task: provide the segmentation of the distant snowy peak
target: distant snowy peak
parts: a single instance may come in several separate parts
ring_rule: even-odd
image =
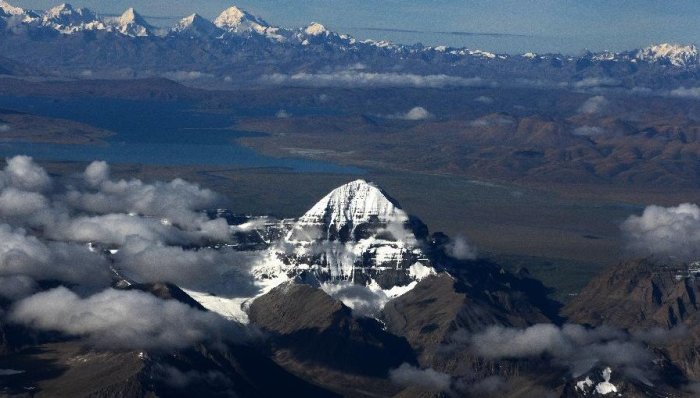
[[[106,29],[105,24],[100,20],[94,12],[86,8],[81,8],[77,9],[66,3],[64,3],[46,11],[42,18],[42,25],[52,28],[62,33],[67,34],[84,30],[102,30]]]
[[[328,30],[325,26],[317,22],[313,22],[305,27],[298,28],[294,33],[294,37],[298,43],[304,46],[312,45],[329,45],[341,50],[346,51],[352,49],[357,49],[357,45],[361,43],[349,35],[341,34]]]
[[[0,0],[0,26],[14,26],[19,22],[24,29],[10,29],[9,32],[20,34],[33,30],[58,32],[62,34],[78,34],[85,31],[102,31],[109,34],[131,37],[151,36],[186,39],[195,38],[234,44],[240,39],[255,39],[260,46],[282,43],[302,49],[306,47],[311,51],[316,51],[315,47],[325,52],[333,51],[342,54],[352,53],[357,55],[358,63],[363,63],[363,57],[372,57],[378,54],[390,56],[424,56],[435,58],[435,62],[455,62],[461,60],[468,60],[485,63],[497,63],[515,60],[544,65],[548,63],[557,67],[579,63],[593,65],[612,63],[646,65],[668,67],[672,70],[700,67],[700,53],[695,45],[683,45],[664,43],[630,51],[614,52],[610,51],[590,52],[580,56],[565,56],[561,54],[536,54],[528,51],[518,57],[472,49],[443,46],[403,45],[381,40],[359,40],[349,35],[335,32],[316,21],[304,27],[288,30],[268,24],[265,20],[235,6],[230,7],[222,12],[213,22],[195,14],[185,17],[170,29],[156,28],[152,26],[131,7],[120,16],[101,18],[94,12],[85,8],[75,8],[65,3],[42,12],[29,11],[12,5],[4,0]]]
[[[306,35],[313,36],[327,35],[328,31],[325,27],[325,26],[319,23],[315,22],[313,22],[305,28],[304,27],[304,32]]]
[[[223,32],[215,24],[195,13],[179,21],[171,31],[175,33],[192,37],[206,37],[215,36]]]
[[[3,0],[0,0],[0,12],[1,12],[6,15],[13,16],[21,16],[29,14],[29,12],[19,7],[14,6],[10,4]]]
[[[155,30],[155,28],[148,23],[145,19],[132,8],[129,8],[120,16],[112,21],[114,25],[115,30],[125,35],[135,37],[143,37],[152,35]]]
[[[697,65],[700,60],[698,50],[695,45],[683,45],[665,43],[654,45],[638,50],[636,56],[637,59],[654,63],[658,63],[680,67],[685,67]]]
[[[263,20],[237,7],[233,6],[223,11],[214,21],[214,25],[222,29],[232,32],[248,32],[253,31],[260,32],[266,30],[264,29],[270,26]]]
[[[280,28],[271,26],[264,20],[234,6],[232,6],[221,13],[214,21],[214,25],[223,30],[231,34],[241,35],[258,34],[274,41],[281,42],[286,41],[286,31]]]
[[[345,230],[352,232],[358,225],[374,222],[385,224],[390,223],[404,223],[408,221],[408,216],[395,202],[388,198],[382,190],[375,185],[360,179],[346,184],[335,189],[323,198],[298,220],[298,226],[315,225],[321,225],[330,234]]]

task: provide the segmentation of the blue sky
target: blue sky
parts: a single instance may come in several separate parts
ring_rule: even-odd
[[[223,9],[234,4],[255,14],[275,25],[290,27],[302,26],[312,21],[320,22],[334,30],[352,34],[361,38],[387,39],[405,43],[421,42],[429,45],[443,44],[476,48],[498,52],[519,53],[528,51],[578,53],[585,49],[598,50],[623,50],[658,42],[700,43],[700,1],[694,0],[412,0],[242,0],[234,2],[218,0],[76,0],[71,3],[76,6],[85,6],[103,13],[117,13],[132,5],[145,16],[178,17],[197,12],[207,17],[214,17]],[[61,2],[44,0],[8,0],[13,4],[27,8],[46,8]],[[516,36],[489,36],[440,33],[441,32],[503,33]],[[375,28],[414,31],[406,32],[371,30],[365,28]],[[170,19],[151,20],[155,24],[168,24]]]

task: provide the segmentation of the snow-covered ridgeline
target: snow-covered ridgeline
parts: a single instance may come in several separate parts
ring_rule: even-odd
[[[264,20],[235,6],[227,8],[212,21],[195,14],[184,18],[171,28],[155,28],[131,7],[118,17],[103,17],[86,8],[75,8],[65,3],[44,11],[25,10],[0,0],[0,27],[5,20],[11,19],[30,28],[47,29],[66,35],[89,31],[101,31],[129,37],[176,37],[186,39],[224,40],[233,37],[260,37],[274,43],[285,43],[302,46],[317,45],[330,45],[341,51],[355,51],[368,48],[400,54],[411,53],[423,53],[431,55],[447,55],[460,58],[478,58],[487,61],[509,60],[519,58],[532,61],[551,59],[574,61],[578,57],[567,57],[557,54],[537,54],[529,52],[517,57],[474,49],[441,46],[429,47],[400,45],[381,40],[358,40],[348,35],[332,32],[321,24],[315,22],[297,29],[287,29],[270,25]],[[663,43],[632,51],[591,53],[580,57],[589,59],[593,62],[642,62],[680,68],[697,67],[700,63],[700,58],[696,46]]]

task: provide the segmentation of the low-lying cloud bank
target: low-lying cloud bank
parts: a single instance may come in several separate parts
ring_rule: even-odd
[[[228,321],[213,313],[197,310],[185,304],[172,300],[162,300],[150,294],[136,291],[121,291],[110,289],[86,298],[80,297],[63,286],[52,290],[36,294],[16,303],[8,318],[12,321],[40,330],[59,331],[69,335],[85,337],[96,346],[114,349],[173,349],[184,348],[200,342],[245,341],[249,336],[245,328],[233,322]]]
[[[93,344],[114,349],[177,349],[197,343],[247,340],[248,330],[238,324],[173,300],[166,300],[134,290],[116,290],[109,288],[118,280],[136,283],[171,282],[184,288],[223,292],[226,296],[249,295],[253,287],[249,269],[253,260],[249,255],[228,248],[210,249],[202,245],[229,242],[232,230],[224,219],[211,219],[203,210],[215,208],[223,199],[216,193],[180,179],[149,183],[136,179],[124,180],[112,179],[108,164],[94,161],[81,174],[55,179],[29,157],[18,156],[7,160],[7,166],[0,171],[0,298],[14,303],[4,316],[7,320],[41,330],[50,330],[83,337]],[[49,291],[40,291],[45,284],[65,286]]]
[[[490,87],[496,84],[476,76],[469,78],[441,74],[433,75],[422,75],[406,73],[392,73],[368,72],[353,70],[347,70],[328,73],[319,73],[275,74],[265,76],[260,79],[261,83],[267,84],[318,87],[346,87],[351,88],[358,87],[362,88],[371,87],[405,87],[428,88],[463,87]]]
[[[522,329],[493,326],[480,333],[472,334],[462,331],[455,332],[452,343],[457,346],[466,345],[485,358],[500,359],[548,358],[551,365],[566,368],[575,378],[598,366],[612,366],[618,370],[647,384],[656,377],[653,370],[655,357],[647,347],[648,344],[663,345],[687,336],[687,329],[681,327],[670,330],[655,329],[631,334],[619,329],[604,326],[590,329],[574,324],[566,324],[561,327],[551,324],[540,324]]]
[[[432,369],[420,369],[405,363],[398,368],[390,371],[390,378],[392,382],[400,386],[407,387],[415,386],[430,391],[438,392],[449,391],[452,382],[452,379],[450,375],[436,371]]]
[[[441,348],[442,355],[452,352],[467,352],[488,360],[501,361],[520,361],[533,359],[553,370],[559,369],[569,374],[568,378],[575,379],[599,367],[610,367],[630,378],[651,386],[660,378],[656,355],[650,346],[663,346],[689,337],[689,332],[684,326],[669,330],[659,328],[631,333],[620,329],[609,327],[588,328],[574,324],[559,326],[552,324],[538,324],[525,328],[517,328],[501,326],[491,326],[479,332],[469,332],[465,329],[458,329]],[[496,396],[513,388],[506,377],[492,376],[480,379],[471,372],[467,372],[461,376],[450,375],[431,368],[420,369],[406,363],[390,372],[390,380],[401,387],[414,387],[424,390],[445,393],[449,396],[461,396],[466,393],[476,396]]]

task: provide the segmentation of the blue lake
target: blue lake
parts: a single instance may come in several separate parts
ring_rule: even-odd
[[[362,169],[319,161],[297,158],[277,158],[264,155],[237,143],[236,138],[258,135],[256,133],[232,131],[227,129],[234,124],[236,119],[234,115],[201,112],[194,110],[189,104],[183,103],[105,99],[57,99],[38,97],[0,97],[0,108],[57,118],[69,119],[112,131],[116,134],[105,139],[106,145],[69,145],[20,142],[0,143],[0,156],[6,157],[20,154],[32,156],[36,159],[56,161],[82,161],[103,160],[113,163],[125,163],[171,165],[199,165],[228,166],[244,168],[282,168],[297,172],[363,174]]]

